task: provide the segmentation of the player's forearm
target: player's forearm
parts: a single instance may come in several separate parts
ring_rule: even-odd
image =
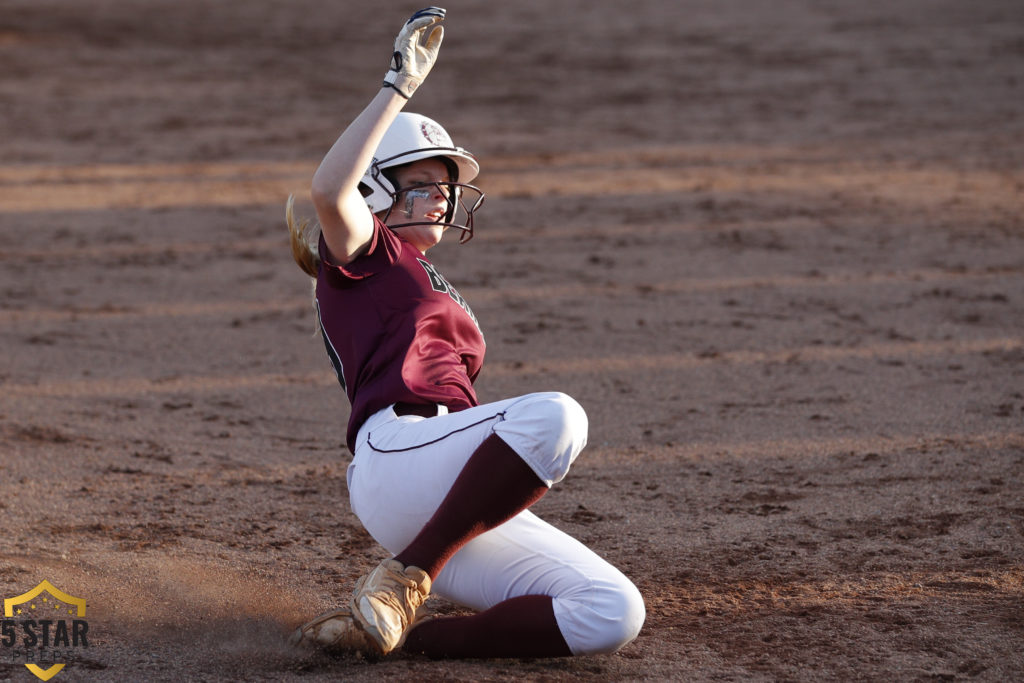
[[[374,151],[388,128],[407,101],[390,88],[382,88],[355,120],[343,132],[325,156],[312,179],[312,195],[318,210],[336,208],[345,194],[358,193],[358,183],[371,162]]]
[[[373,218],[358,188],[360,180],[371,162],[373,153],[387,129],[407,101],[390,88],[383,88],[365,109],[344,131],[326,155],[313,178],[311,192],[324,239],[336,262],[345,264],[357,256],[369,244],[373,234]]]

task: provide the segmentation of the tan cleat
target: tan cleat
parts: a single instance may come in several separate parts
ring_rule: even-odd
[[[289,645],[294,647],[309,646],[335,652],[359,653],[376,657],[380,653],[378,645],[354,618],[350,608],[346,607],[324,613],[295,630],[289,640]]]
[[[416,612],[423,604],[430,592],[431,580],[427,573],[416,567],[405,567],[397,560],[389,559],[383,561],[356,585],[352,601],[352,613],[378,647],[381,654],[387,654],[399,646],[407,629],[416,621]]]

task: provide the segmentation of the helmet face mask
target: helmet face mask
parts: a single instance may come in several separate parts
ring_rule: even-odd
[[[474,212],[483,204],[484,192],[469,183],[479,172],[479,166],[474,156],[461,147],[456,147],[441,126],[425,116],[402,112],[388,130],[377,149],[375,157],[361,180],[361,190],[371,212],[384,215],[385,223],[396,211],[411,214],[410,193],[440,190],[447,199],[448,208],[439,221],[420,221],[389,224],[393,229],[415,225],[439,225],[458,228],[463,232],[460,243],[468,241],[473,235]],[[397,167],[430,158],[437,158],[448,167],[451,181],[419,183],[397,188],[392,171]]]
[[[437,181],[410,184],[390,193],[392,201],[382,220],[392,228],[401,228],[416,225],[437,225],[457,228],[463,232],[459,242],[464,243],[473,237],[474,214],[483,203],[485,195],[476,186],[450,181]],[[446,198],[447,207],[443,216],[438,220],[410,220],[406,222],[396,222],[393,217],[397,214],[404,214],[407,219],[413,219],[413,204],[416,198],[426,198],[439,192]]]

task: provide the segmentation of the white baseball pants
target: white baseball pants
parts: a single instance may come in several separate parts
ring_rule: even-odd
[[[397,416],[389,406],[370,417],[358,432],[355,456],[346,473],[352,509],[372,537],[392,554],[402,551],[432,516],[475,449],[494,432],[499,435],[549,487],[563,478],[586,442],[588,424],[585,413],[576,401],[561,393],[536,393],[447,414],[442,406],[438,417]],[[576,655],[613,652],[636,638],[646,615],[641,593],[622,573],[584,545],[526,510],[507,522],[471,540],[450,559],[433,584],[432,592],[471,609],[483,610],[513,597],[541,594],[551,596],[557,624],[571,651]]]

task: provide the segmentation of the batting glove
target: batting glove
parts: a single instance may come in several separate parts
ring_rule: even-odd
[[[435,62],[443,37],[443,27],[438,24],[445,18],[446,9],[432,6],[416,12],[406,23],[396,39],[390,67],[385,77],[383,86],[392,88],[408,100],[425,78]]]

